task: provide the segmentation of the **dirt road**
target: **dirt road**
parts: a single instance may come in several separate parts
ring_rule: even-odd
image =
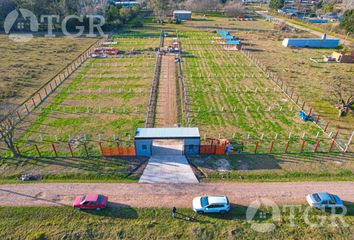
[[[174,64],[175,56],[173,53],[168,53],[162,57],[162,61],[158,92],[158,99],[156,109],[156,127],[177,127],[177,86],[175,70],[175,62]],[[165,41],[170,41],[166,39]]]
[[[304,196],[309,193],[318,191],[321,192],[326,191],[337,194],[345,201],[354,202],[354,182],[297,182],[289,183],[285,183],[213,183],[191,184],[144,184],[134,183],[122,184],[108,183],[104,184],[92,183],[47,183],[4,185],[0,185],[0,205],[5,206],[33,206],[62,205],[70,205],[75,195],[91,193],[99,193],[108,195],[110,202],[120,206],[120,204],[134,207],[190,207],[193,196],[204,195],[227,195],[232,203],[246,206],[254,200],[261,198],[268,198],[280,204],[290,204],[305,203]]]

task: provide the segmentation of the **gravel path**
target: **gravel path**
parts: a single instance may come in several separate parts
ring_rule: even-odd
[[[200,195],[227,195],[232,203],[242,205],[247,205],[255,199],[264,198],[271,199],[280,204],[286,204],[305,203],[304,196],[309,193],[319,191],[321,192],[326,191],[337,194],[344,200],[354,202],[354,182],[295,182],[275,183],[212,183],[190,184],[149,184],[129,183],[125,184],[113,183],[42,183],[24,184],[0,185],[0,205],[5,206],[35,206],[58,205],[71,205],[74,195],[92,193],[99,193],[108,195],[111,204],[118,205],[124,205],[134,207],[190,207],[193,197]]]

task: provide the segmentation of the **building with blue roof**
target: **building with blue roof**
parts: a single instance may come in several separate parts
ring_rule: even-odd
[[[235,38],[234,36],[230,35],[225,35],[221,36],[221,39],[224,40],[231,40]]]
[[[154,140],[182,140],[184,146],[183,153],[186,155],[195,155],[199,154],[200,138],[199,128],[138,128],[136,131],[135,138],[136,156],[142,156],[149,157],[152,155],[153,143]]]
[[[235,40],[236,39],[232,40],[227,40],[225,41],[225,45],[223,45],[223,49],[226,50],[240,50],[241,48],[241,42],[239,40]]]
[[[327,39],[326,34],[321,38],[316,39],[312,38],[285,38],[282,43],[283,46],[287,47],[291,47],[306,48],[306,47],[311,48],[337,48],[339,45],[339,39]]]
[[[230,35],[229,31],[223,30],[217,30],[217,34],[222,36],[229,35]]]

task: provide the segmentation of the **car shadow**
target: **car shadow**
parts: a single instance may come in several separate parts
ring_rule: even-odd
[[[242,220],[246,220],[246,214],[248,209],[248,211],[252,210],[252,212],[257,212],[257,209],[252,209],[247,206],[236,204],[231,203],[231,207],[230,211],[224,214],[218,213],[209,213],[199,214],[196,216],[205,216],[209,218],[214,218],[226,220],[237,220],[235,219]]]
[[[352,202],[344,201],[344,205],[347,209],[346,217],[347,216],[354,216],[354,203]]]
[[[107,207],[98,211],[96,210],[77,210],[85,214],[99,216],[112,218],[131,219],[136,219],[138,218],[138,214],[136,210],[130,206],[125,204],[113,202],[108,202],[108,203]]]

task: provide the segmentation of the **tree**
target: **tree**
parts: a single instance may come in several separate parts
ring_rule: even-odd
[[[339,110],[339,117],[342,117],[347,115],[349,111],[353,111],[354,97],[354,85],[351,79],[347,79],[335,73],[331,73],[331,79],[329,83],[330,92],[329,90],[329,92],[335,100],[337,109]]]
[[[131,9],[127,8],[122,8],[119,10],[120,18],[120,19],[122,22],[124,24],[128,22],[132,16],[132,12]]]
[[[202,0],[204,1],[196,0],[187,0],[185,4],[186,8],[190,10],[204,13],[204,14],[208,11],[212,10],[216,10],[220,9],[220,4],[218,0]]]
[[[225,5],[223,9],[226,16],[233,17],[239,16],[243,14],[244,8],[242,2],[238,2],[234,1],[236,2],[230,2]]]
[[[342,5],[344,10],[347,10],[354,9],[354,0],[343,0],[343,4]]]
[[[17,120],[16,116],[12,113],[10,113],[7,117],[1,120],[0,125],[0,140],[3,141],[12,153],[15,158],[20,156],[20,154],[18,153],[14,143],[14,138]]]
[[[345,11],[342,17],[342,21],[340,23],[340,27],[344,29],[348,32],[354,33],[354,9],[350,9]]]
[[[283,0],[270,0],[269,6],[270,8],[275,10],[283,8],[284,4],[285,1]]]
[[[168,10],[169,2],[168,0],[150,0],[150,6],[153,10],[155,15],[159,18],[160,22],[162,22],[166,15],[166,11]]]

